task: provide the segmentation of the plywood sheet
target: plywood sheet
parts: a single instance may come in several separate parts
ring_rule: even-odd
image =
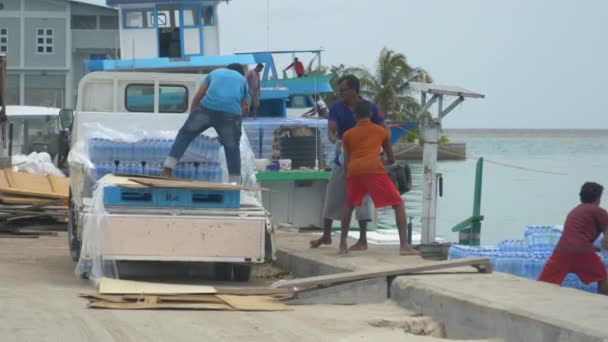
[[[0,173],[0,192],[4,193],[17,195],[50,198],[67,199],[69,190],[69,178],[63,178],[59,177],[25,173],[26,172],[14,172],[9,169],[3,169]]]
[[[228,311],[233,309],[228,304],[203,303],[151,303],[139,302],[119,303],[115,303],[103,301],[96,301],[94,300],[89,302],[88,307],[92,308],[115,309],[134,310],[157,309],[182,310],[205,310]]]
[[[290,311],[294,309],[289,306],[279,302],[274,298],[267,296],[248,296],[226,295],[216,295],[219,298],[236,310],[243,311]]]
[[[404,275],[432,271],[468,266],[476,267],[480,272],[488,273],[492,272],[491,264],[488,258],[467,258],[452,260],[430,262],[419,265],[382,268],[372,271],[364,271],[350,272],[326,275],[283,281],[274,282],[273,287],[282,288],[303,287],[319,285],[329,285],[337,283],[348,282],[373,278]]]
[[[99,292],[101,294],[156,294],[160,295],[167,294],[215,294],[216,292],[215,288],[211,286],[173,284],[157,283],[133,281],[113,279],[104,277],[100,279]]]

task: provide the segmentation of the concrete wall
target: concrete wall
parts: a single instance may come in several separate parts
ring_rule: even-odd
[[[102,49],[113,50],[118,48],[119,44],[118,31],[116,30],[72,30],[72,51],[80,49]]]
[[[62,12],[67,10],[68,2],[64,0],[22,0],[25,1],[25,11],[34,11],[55,12]]]
[[[20,100],[20,76],[18,75],[8,74],[6,80],[7,82],[5,91],[6,101],[8,105],[18,105]]]
[[[6,28],[8,36],[7,49],[6,56],[7,54],[7,67],[19,66],[21,57],[20,52],[20,22],[19,18],[12,18],[0,17],[0,28]]]
[[[1,11],[20,11],[21,7],[21,2],[24,0],[4,0],[2,2],[4,6],[3,10]]]
[[[26,18],[25,21],[25,67],[66,67],[66,19],[58,18]],[[37,37],[37,29],[53,29],[53,53],[38,53],[36,41]]]

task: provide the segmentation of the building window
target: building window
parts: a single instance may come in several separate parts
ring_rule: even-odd
[[[100,29],[105,30],[118,30],[118,16],[101,16],[99,17]]]
[[[71,29],[92,30],[96,30],[97,28],[97,17],[92,15],[72,15],[71,20]]]
[[[0,28],[0,53],[7,53],[8,47],[8,29],[6,28]]]
[[[54,40],[53,29],[47,28],[36,28],[36,41],[37,53],[42,54],[52,54],[54,47]]]

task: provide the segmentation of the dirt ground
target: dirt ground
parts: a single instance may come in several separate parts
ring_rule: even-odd
[[[262,313],[252,312],[165,311],[130,311],[87,309],[85,300],[77,296],[80,292],[94,290],[88,282],[74,276],[74,264],[68,255],[65,232],[57,236],[47,236],[36,239],[14,238],[0,238],[0,340],[5,342],[12,341],[121,341],[232,341],[236,340],[251,341],[366,341],[379,340],[428,341],[436,339],[407,334],[388,323],[376,328],[370,324],[374,321],[401,321],[414,314],[389,302],[375,305],[337,306],[326,305],[294,306],[295,311]]]

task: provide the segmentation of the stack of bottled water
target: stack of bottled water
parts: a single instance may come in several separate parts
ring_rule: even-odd
[[[546,262],[552,253],[561,236],[561,229],[551,226],[528,226],[524,234],[524,240],[501,240],[496,247],[486,246],[475,246],[451,245],[448,254],[448,259],[456,259],[470,257],[486,257],[491,261],[495,271],[507,273],[534,280],[538,278]],[[575,274],[569,274],[561,285],[590,292],[596,292],[597,285],[593,283],[588,285],[583,284]],[[608,270],[608,251],[602,251],[597,253]],[[595,243],[597,245],[602,240],[601,235]]]
[[[161,173],[164,161],[169,153],[175,139],[165,138],[146,138],[133,143],[116,140],[100,138],[91,138],[88,142],[89,159],[95,164],[95,178],[99,179],[109,173],[125,173],[157,176]],[[214,182],[221,182],[222,169],[219,160],[219,151],[220,145],[217,139],[201,135],[191,143],[176,167],[173,174],[177,178]]]

